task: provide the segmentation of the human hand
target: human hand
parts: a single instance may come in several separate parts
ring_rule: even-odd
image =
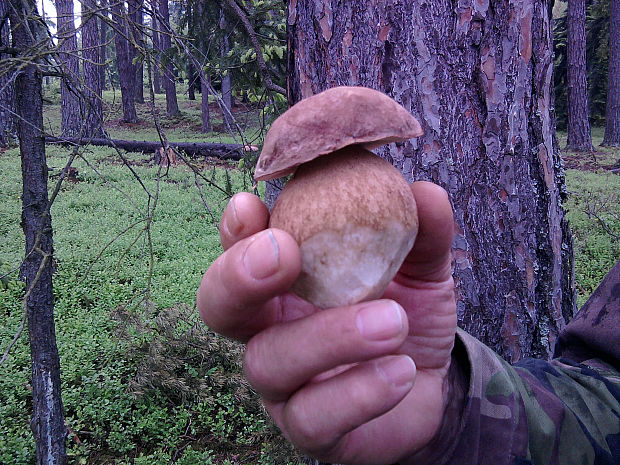
[[[278,229],[268,229],[268,211],[258,198],[249,194],[236,194],[224,213],[220,230],[224,252],[207,271],[198,290],[197,301],[203,320],[215,331],[247,343],[244,366],[247,378],[261,396],[268,411],[287,438],[303,451],[322,460],[336,463],[379,464],[403,462],[429,443],[439,428],[447,401],[444,384],[449,369],[456,328],[456,308],[451,273],[452,211],[446,192],[432,183],[419,182],[411,185],[418,207],[420,229],[413,249],[381,300],[321,311],[288,291],[299,273],[301,264],[299,248],[290,235]]]

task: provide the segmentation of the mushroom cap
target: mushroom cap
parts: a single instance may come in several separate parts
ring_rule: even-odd
[[[335,87],[300,101],[289,109],[274,122],[266,136],[261,154],[258,160],[254,176],[256,180],[269,180],[290,174],[301,164],[350,145],[357,144],[368,150],[390,143],[421,136],[423,131],[418,121],[403,107],[391,98],[376,90],[363,87]]]

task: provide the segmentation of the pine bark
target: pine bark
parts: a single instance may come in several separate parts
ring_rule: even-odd
[[[23,179],[22,202],[22,225],[25,236],[25,257],[21,269],[21,275],[26,284],[26,304],[32,365],[32,410],[31,427],[35,441],[37,465],[65,465],[67,460],[65,443],[66,433],[61,396],[60,364],[55,335],[54,316],[54,302],[52,282],[53,244],[52,227],[48,194],[48,172],[43,135],[42,92],[42,76],[33,57],[23,56],[24,62],[15,81],[16,108],[19,115],[18,130]],[[10,0],[10,13],[14,46],[21,49],[27,49],[45,37],[41,27],[34,0]]]
[[[588,94],[586,62],[586,9],[585,0],[568,0],[567,43],[567,58],[568,106],[567,149],[578,151],[593,151],[589,118]]]
[[[123,3],[114,1],[111,5],[113,15],[114,27],[114,37],[116,52],[116,60],[120,86],[123,111],[123,121],[129,123],[136,123],[138,120],[135,104],[135,70],[131,62],[128,37],[129,37],[127,18]]]
[[[9,145],[14,138],[16,134],[15,105],[14,86],[14,72],[5,72],[0,74],[0,147]],[[8,13],[8,2],[0,2],[0,47],[4,48],[10,46],[9,22]],[[0,62],[12,59],[11,55],[0,53]]]
[[[602,145],[620,147],[620,0],[611,0],[610,29],[608,76],[607,98],[606,105],[606,123],[604,137]]]
[[[74,11],[73,0],[55,0],[57,15],[59,61],[61,65],[63,76],[61,80],[61,131],[63,136],[78,136],[82,127],[81,104],[79,78],[79,62],[77,41],[74,20]]]
[[[401,103],[421,122],[426,134],[415,140],[382,148],[376,152],[399,168],[408,180],[431,180],[446,188],[454,205],[457,233],[453,247],[459,325],[512,361],[529,356],[547,357],[560,329],[574,312],[572,242],[561,203],[565,187],[561,159],[554,140],[552,80],[553,64],[552,31],[549,0],[496,0],[491,8],[489,1],[460,0],[457,5],[447,0],[368,2],[363,9],[357,2],[292,0],[289,5],[289,96],[291,103],[337,85],[362,85],[381,90]]]
[[[96,15],[98,8],[96,0],[81,0],[82,8],[82,42],[83,76],[84,85],[83,90],[84,97],[83,102],[84,129],[81,134],[86,138],[97,137],[103,137],[105,133],[103,125],[104,121],[102,94],[101,71],[103,64],[100,60],[101,56],[99,21]]]
[[[171,35],[172,31],[170,26],[168,0],[159,0],[159,21],[161,26],[160,41],[162,50],[168,55],[165,60],[163,69],[164,69],[162,78],[164,90],[166,95],[166,107],[168,116],[175,116],[179,114],[179,110],[176,92],[176,86],[175,77],[171,53]]]

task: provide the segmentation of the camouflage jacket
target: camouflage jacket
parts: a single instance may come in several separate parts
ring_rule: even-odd
[[[458,465],[620,465],[620,260],[571,323],[564,328],[559,338],[552,361],[527,359],[511,366],[483,344],[464,332],[459,330],[454,354],[461,369],[453,375],[451,398],[441,430],[420,458],[424,463]]]

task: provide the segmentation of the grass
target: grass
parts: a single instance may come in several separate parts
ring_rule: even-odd
[[[144,189],[110,148],[88,148],[74,165],[78,170],[78,182],[65,182],[52,210],[57,267],[54,281],[57,336],[62,365],[64,407],[71,432],[69,439],[71,464],[217,464],[284,463],[299,459],[267,420],[255,396],[240,375],[240,347],[210,332],[198,319],[193,307],[195,290],[204,271],[221,252],[217,229],[220,214],[230,193],[251,188],[242,172],[229,166],[197,165],[203,177],[224,188],[225,193],[208,185],[183,165],[163,172],[148,162],[149,155],[127,154],[144,185]],[[594,155],[566,154],[569,197],[567,209],[575,240],[576,265],[581,304],[620,255],[620,246],[613,234],[620,234],[620,177],[606,169],[620,157],[620,151],[606,149]],[[6,363],[0,367],[0,463],[23,465],[33,463],[33,445],[28,426],[30,399],[30,362],[26,336],[22,337]],[[16,267],[23,256],[23,238],[19,227],[21,182],[18,149],[0,152],[0,233],[5,239],[0,244],[0,275]],[[179,95],[182,116],[165,118],[163,96],[157,96],[156,106],[167,138],[173,141],[191,140],[233,142],[232,138],[218,133],[198,134],[200,120],[198,103]],[[13,273],[0,282],[0,341],[10,341],[21,320],[22,286]],[[133,126],[120,123],[119,95],[108,93],[108,131],[115,138],[156,140],[157,132],[149,122],[151,109],[145,104],[138,108],[144,121]],[[245,121],[244,136],[252,142],[260,140],[259,113],[249,107],[236,114]],[[57,92],[52,88],[45,109],[46,127],[56,134],[60,124]],[[48,146],[47,153],[53,182],[66,162],[67,149]],[[215,127],[221,126],[221,117],[215,115]],[[603,135],[595,129],[595,144]]]
[[[204,328],[193,308],[196,289],[204,271],[221,252],[217,227],[220,215],[231,193],[252,188],[243,172],[226,166],[197,165],[203,178],[197,177],[187,166],[177,166],[166,171],[147,163],[148,155],[127,154],[143,187],[110,148],[91,147],[73,165],[78,171],[78,182],[65,182],[52,210],[57,271],[54,276],[56,329],[62,367],[63,398],[67,424],[71,432],[69,440],[71,463],[107,464],[230,463],[283,463],[295,455],[267,420],[258,401],[240,375],[240,348]],[[7,362],[0,367],[0,463],[33,464],[34,451],[29,427],[30,371],[27,337],[22,336]],[[0,275],[16,267],[23,256],[24,244],[19,226],[21,182],[18,148],[0,152],[0,232],[5,239],[0,244]],[[3,350],[20,324],[22,286],[14,272],[0,283],[0,338]],[[186,134],[197,125],[197,116],[185,111],[181,118],[162,118],[169,140],[187,140]],[[112,137],[157,139],[153,127],[143,122],[141,128],[119,125],[111,115]],[[67,149],[48,146],[47,153],[52,186],[67,158]],[[58,106],[50,103],[44,110],[48,127],[58,128]],[[194,139],[213,141],[227,138],[192,133]],[[182,109],[194,105],[181,97]],[[205,179],[221,187],[224,191],[211,187]],[[256,127],[247,129],[248,134],[257,133]]]

